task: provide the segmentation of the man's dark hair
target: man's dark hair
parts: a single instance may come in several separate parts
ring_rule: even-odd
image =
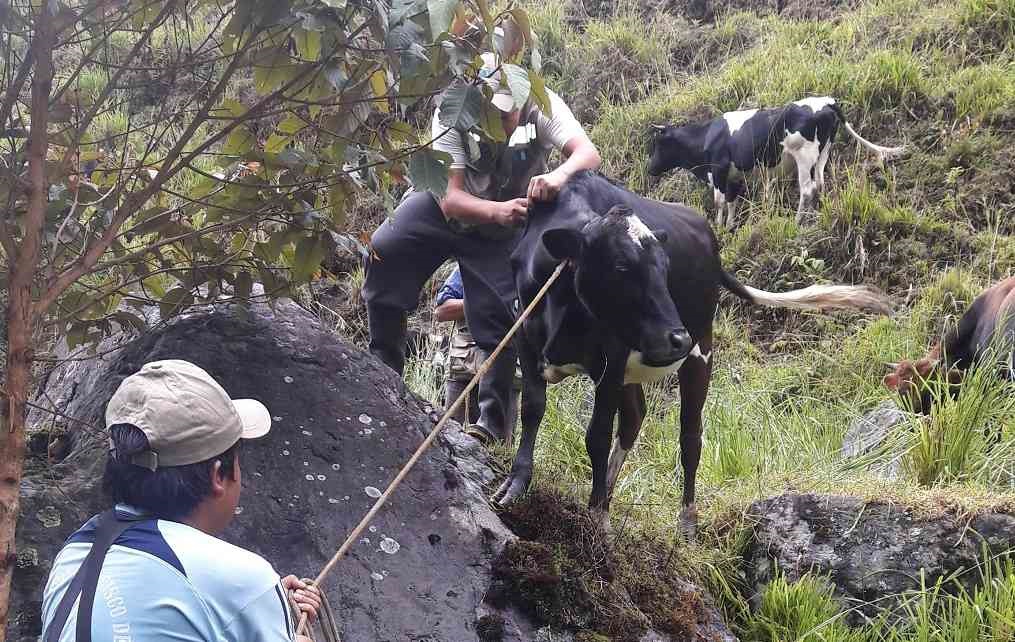
[[[189,515],[211,492],[211,470],[217,460],[221,462],[220,474],[222,478],[232,476],[237,462],[239,442],[221,454],[208,460],[188,465],[160,468],[155,471],[130,463],[130,457],[149,448],[148,439],[140,429],[130,424],[117,424],[109,428],[114,450],[107,461],[103,482],[104,490],[111,495],[115,504],[124,503],[144,510],[161,519],[179,521]]]

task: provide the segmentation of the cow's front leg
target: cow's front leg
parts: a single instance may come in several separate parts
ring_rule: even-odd
[[[702,444],[702,412],[707,395],[712,371],[712,347],[711,328],[700,340],[679,371],[679,385],[681,398],[680,413],[680,431],[681,461],[683,472],[683,490],[681,522],[686,537],[690,540],[694,538],[697,522],[697,513],[695,505],[696,475],[699,464]]]
[[[606,372],[598,382],[595,394],[595,402],[591,420],[586,435],[586,446],[592,469],[592,489],[589,502],[590,511],[595,519],[605,528],[609,527],[608,515],[609,505],[609,467],[614,421],[621,403],[623,384],[623,366],[617,367],[612,361]],[[626,358],[617,358],[617,362],[626,363]]]
[[[618,412],[617,433],[609,456],[607,478],[607,495],[604,515],[600,523],[604,530],[609,530],[609,506],[612,501],[617,480],[626,458],[634,447],[641,429],[646,413],[646,403],[643,389],[641,384],[624,384],[622,392],[622,396]]]
[[[545,413],[546,401],[546,382],[543,378],[538,366],[538,356],[521,341],[519,354],[523,378],[521,404],[522,434],[518,450],[515,456],[509,476],[492,496],[499,506],[504,507],[521,497],[527,490],[531,482],[533,466],[534,450],[539,427]]]

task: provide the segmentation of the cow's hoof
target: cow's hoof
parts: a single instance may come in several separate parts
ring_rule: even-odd
[[[527,481],[515,475],[511,475],[501,485],[492,497],[493,501],[501,508],[505,508],[520,498],[526,492],[528,485]]]
[[[681,512],[679,518],[681,532],[686,542],[693,543],[696,539],[696,534],[698,522],[698,516],[696,508],[693,504],[685,507]]]

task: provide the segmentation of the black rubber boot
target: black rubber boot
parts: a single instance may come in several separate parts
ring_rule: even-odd
[[[370,352],[379,358],[401,376],[404,370],[406,347],[406,335],[407,313],[399,309],[387,306],[367,305],[370,339],[369,346]]]
[[[515,417],[509,417],[513,381],[516,367],[516,352],[512,349],[504,349],[480,382],[478,396],[479,418],[470,428],[470,432],[478,431],[485,434],[485,441],[504,441],[513,433],[507,421],[513,421]],[[484,359],[493,351],[482,351]],[[483,439],[483,434],[476,437]]]

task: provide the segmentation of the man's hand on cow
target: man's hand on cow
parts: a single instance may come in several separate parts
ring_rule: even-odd
[[[552,201],[556,198],[567,179],[566,175],[556,170],[551,172],[533,177],[528,185],[527,198],[536,201]]]
[[[494,222],[506,226],[513,226],[526,221],[528,210],[528,199],[524,198],[517,198],[503,202],[499,202],[494,210],[493,215]]]

